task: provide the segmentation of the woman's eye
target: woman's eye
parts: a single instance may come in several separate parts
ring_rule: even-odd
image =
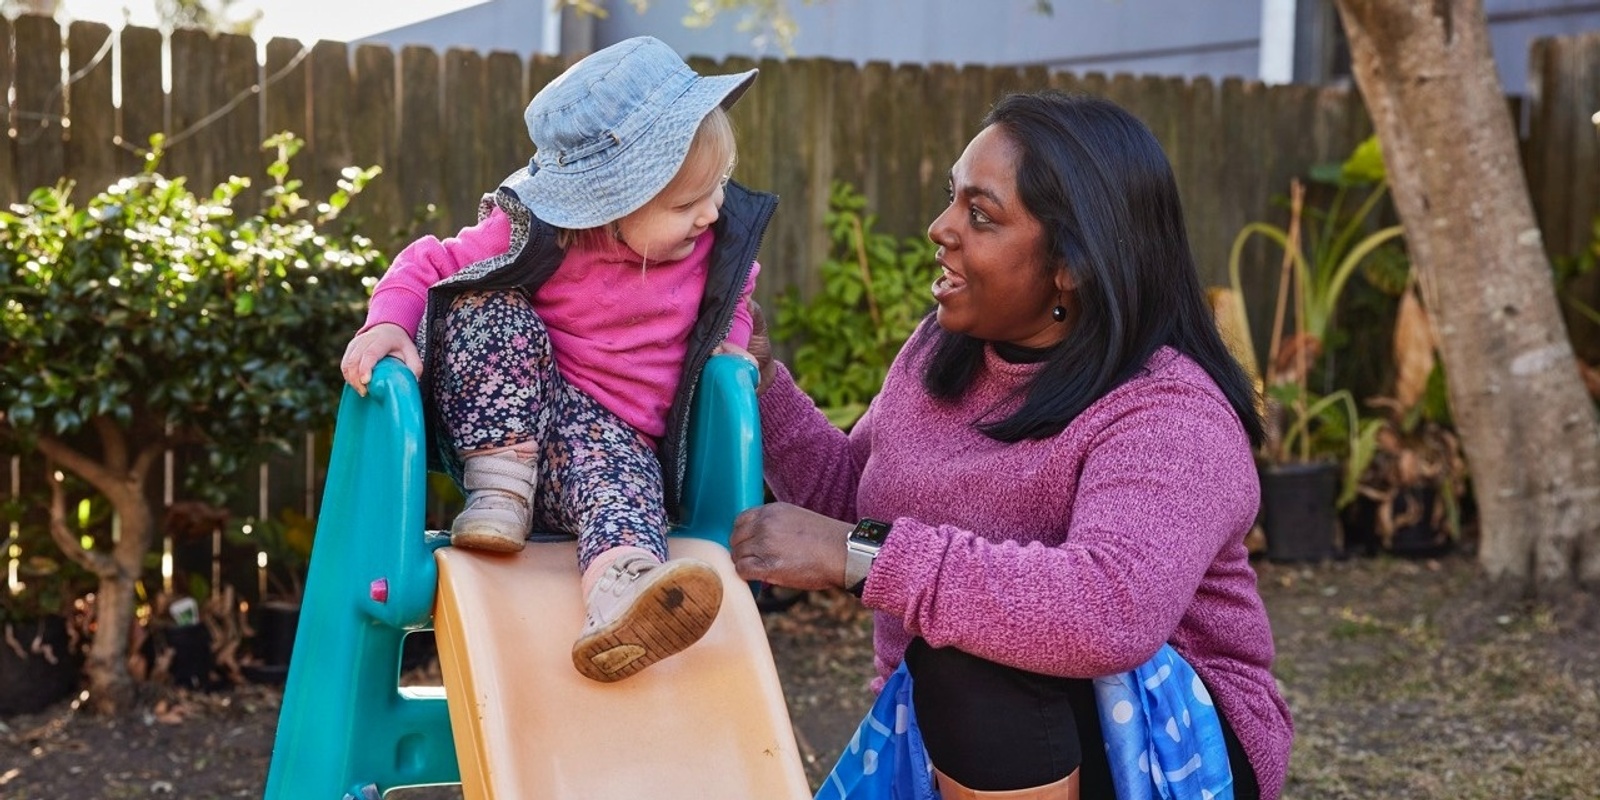
[[[953,189],[953,186],[946,186],[946,199],[947,205],[953,204],[955,197]]]
[[[969,208],[969,216],[974,224],[987,224],[990,220],[987,215],[975,206]]]

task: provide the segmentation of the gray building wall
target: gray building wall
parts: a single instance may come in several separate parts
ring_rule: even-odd
[[[1565,0],[1484,0],[1490,24],[1491,41],[1503,85],[1508,93],[1527,95],[1532,91],[1528,83],[1528,62],[1532,42],[1537,38],[1600,30],[1600,2]]]
[[[384,44],[396,49],[409,45],[425,45],[441,51],[454,47],[465,47],[485,52],[502,51],[515,53],[526,57],[538,52],[544,36],[544,0],[494,0],[356,40],[361,44]]]
[[[1259,1],[1197,2],[1193,0],[1055,0],[1053,15],[1037,13],[1034,0],[824,0],[809,4],[793,0],[788,5],[799,30],[792,44],[794,57],[821,57],[863,63],[869,61],[998,65],[1043,64],[1078,71],[1153,73],[1188,76],[1256,73],[1261,23]],[[596,22],[597,41],[610,42],[645,33],[657,36],[685,54],[722,58],[732,54],[776,57],[784,55],[774,42],[752,41],[752,31],[739,29],[743,17],[737,12],[723,13],[709,29],[686,29],[681,25],[682,3],[658,0],[642,15],[623,4],[606,19]]]
[[[1035,0],[786,0],[799,31],[792,43],[792,56],[867,62],[1009,65],[1040,64],[1082,73],[1089,72],[1260,78],[1264,0],[1053,0],[1054,14],[1038,14]],[[560,39],[565,53],[580,53],[640,34],[656,35],[684,54],[721,59],[729,56],[784,57],[777,43],[746,26],[744,11],[723,12],[709,28],[690,29],[681,24],[688,5],[681,0],[653,0],[645,13],[637,13],[627,0],[609,0],[607,19],[579,18],[567,10]],[[526,56],[542,51],[547,0],[492,0],[445,15],[361,39],[363,43],[504,50]],[[1600,0],[1484,0],[1503,85],[1509,93],[1527,94],[1528,54],[1533,39],[1600,29]],[[1344,79],[1337,24],[1328,0],[1298,0],[1294,69],[1296,81],[1323,82]]]

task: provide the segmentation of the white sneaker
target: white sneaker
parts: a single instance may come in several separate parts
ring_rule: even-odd
[[[691,558],[675,559],[662,563],[645,554],[625,554],[609,565],[586,599],[586,624],[572,650],[573,663],[580,673],[596,681],[611,682],[627,678],[656,662],[681,651],[698,641],[710,628],[719,611],[723,592],[722,581],[710,564]]]
[[[532,521],[531,503],[536,477],[533,457],[522,457],[509,450],[490,454],[471,456],[464,460],[463,483],[468,493],[464,510],[455,518],[451,530],[452,546],[500,552],[515,552],[523,549]]]

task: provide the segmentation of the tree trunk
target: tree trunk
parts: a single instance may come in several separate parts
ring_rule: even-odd
[[[1551,272],[1519,159],[1517,141],[1491,53],[1483,0],[1336,0],[1349,39],[1353,70],[1382,144],[1394,198],[1425,302],[1437,325],[1454,415],[1471,469],[1481,526],[1480,562],[1491,578],[1516,580],[1536,592],[1558,591],[1576,581],[1600,582],[1600,423],[1585,391],[1555,295]]]
[[[89,705],[100,713],[113,713],[129,708],[134,698],[134,684],[128,668],[129,645],[135,618],[135,588],[154,538],[154,514],[143,488],[165,443],[150,443],[130,459],[123,433],[107,420],[98,418],[94,423],[101,437],[105,460],[97,461],[52,437],[41,436],[37,446],[51,461],[85,480],[109,500],[119,521],[120,532],[110,552],[84,549],[66,523],[65,494],[60,484],[52,479],[50,532],[54,541],[67,557],[94,573],[100,579],[96,593],[94,631],[85,665],[89,681]]]

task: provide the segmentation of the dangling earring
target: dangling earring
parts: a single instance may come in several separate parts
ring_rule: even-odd
[[[1065,322],[1067,315],[1067,309],[1063,306],[1059,304],[1051,308],[1051,316],[1054,321],[1059,322]]]

